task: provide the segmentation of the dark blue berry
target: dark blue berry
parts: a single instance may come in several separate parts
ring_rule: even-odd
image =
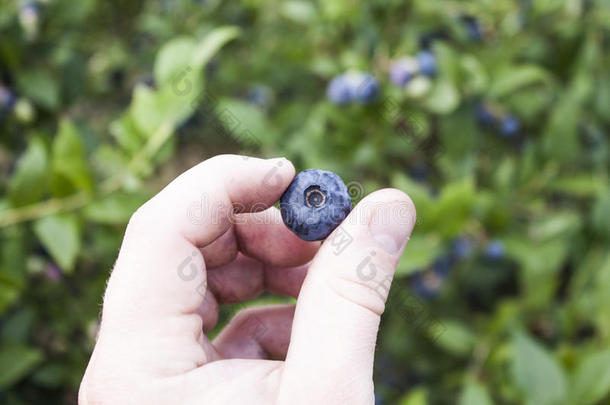
[[[515,135],[519,132],[520,128],[520,123],[518,119],[514,116],[510,115],[506,115],[502,120],[500,124],[500,132],[502,136],[507,137],[511,137]]]
[[[356,83],[354,96],[354,100],[361,103],[366,104],[372,102],[376,100],[379,93],[379,86],[376,78],[372,74],[368,73],[363,73],[356,79]]]
[[[8,88],[0,85],[0,110],[11,111],[16,103],[16,98],[13,92]]]
[[[39,10],[38,4],[35,2],[29,2],[20,7],[20,12],[23,13],[27,13],[38,14]]]
[[[280,207],[282,218],[287,227],[303,240],[310,241],[323,240],[344,220],[351,210],[352,204],[348,189],[339,176],[333,172],[314,169],[309,169],[298,173],[283,195],[280,200]]]
[[[349,72],[339,75],[332,79],[327,88],[327,98],[332,102],[339,105],[343,105],[352,102],[358,102],[364,104],[374,101],[377,97],[379,92],[379,86],[375,77],[371,73],[353,72]]]
[[[419,67],[417,62],[414,58],[408,57],[404,57],[393,62],[390,67],[389,74],[391,82],[396,85],[401,87],[407,84],[411,80],[418,74]]]
[[[473,241],[465,237],[457,237],[452,243],[452,247],[451,251],[453,256],[456,260],[462,260],[466,259],[471,256],[474,249]]]
[[[449,255],[444,255],[439,257],[434,261],[433,268],[434,273],[439,277],[443,279],[447,277],[452,267],[453,263]]]
[[[496,120],[496,118],[492,111],[488,107],[485,103],[480,103],[476,105],[475,111],[476,117],[479,124],[485,126],[489,126],[493,125]]]
[[[430,171],[428,167],[425,163],[418,163],[413,166],[409,172],[410,175],[415,181],[420,182],[424,182],[429,178],[430,172]]]
[[[420,72],[424,75],[429,77],[435,75],[437,71],[437,60],[436,56],[433,52],[428,50],[425,50],[418,53],[416,57],[419,67]]]
[[[422,298],[426,299],[430,299],[434,298],[438,295],[443,284],[444,278],[446,278],[434,271],[423,271],[415,274],[411,280],[411,284],[414,291],[416,295]]]
[[[489,242],[485,249],[485,256],[490,259],[496,260],[500,259],[504,256],[505,252],[505,248],[503,243],[501,241],[495,240],[490,242]]]
[[[332,102],[339,105],[343,105],[349,103],[352,99],[352,90],[349,84],[345,79],[345,75],[339,75],[332,79],[327,88],[326,94],[328,99]]]
[[[269,107],[273,99],[273,95],[272,90],[268,87],[261,85],[257,85],[249,90],[246,96],[247,100],[256,105],[262,108],[265,108]]]
[[[460,19],[462,22],[466,31],[468,38],[472,41],[480,41],[483,37],[483,31],[479,20],[472,16],[468,15],[463,15]]]

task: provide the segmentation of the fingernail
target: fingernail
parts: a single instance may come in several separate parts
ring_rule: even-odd
[[[414,224],[412,209],[406,201],[395,201],[384,203],[377,207],[369,225],[369,228],[376,242],[386,251],[391,254],[395,254],[399,253],[406,243],[412,231]]]

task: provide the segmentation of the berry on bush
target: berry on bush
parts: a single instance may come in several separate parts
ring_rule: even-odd
[[[481,25],[478,19],[470,15],[461,15],[460,19],[466,31],[467,37],[472,41],[478,41],[482,40],[483,36],[483,30]]]
[[[502,136],[507,137],[511,137],[515,135],[519,132],[520,128],[520,122],[515,116],[511,115],[507,115],[502,118],[499,129]]]
[[[339,105],[344,105],[351,102],[358,102],[364,104],[374,101],[377,97],[379,92],[379,86],[375,77],[371,73],[355,72],[347,72],[332,79],[327,88],[327,98],[332,102]]]
[[[333,172],[314,169],[308,169],[297,174],[294,179],[280,199],[280,207],[282,218],[287,227],[303,240],[310,241],[322,240],[328,236],[345,218],[351,210],[352,206],[350,195],[346,186],[339,176]]]
[[[466,237],[458,237],[452,242],[451,251],[452,256],[457,260],[462,260],[466,259],[471,256],[474,248],[474,244],[473,241]]]
[[[339,75],[332,79],[327,88],[327,98],[332,102],[339,105],[343,105],[349,103],[352,99],[352,93],[348,83],[345,79],[343,75]]]
[[[493,125],[496,120],[496,116],[489,108],[485,103],[481,102],[482,103],[478,103],[475,109],[476,118],[479,123],[484,126],[489,126]]]
[[[419,66],[417,60],[411,57],[404,57],[392,62],[389,72],[390,81],[394,84],[401,87],[405,85],[419,73]]]
[[[500,259],[504,256],[505,250],[504,244],[500,241],[496,240],[489,242],[485,249],[485,256],[490,259],[496,260]]]
[[[375,101],[379,93],[379,86],[376,78],[372,74],[368,73],[361,73],[355,81],[355,100],[360,103],[365,104]]]
[[[16,100],[15,96],[12,91],[8,88],[4,86],[0,85],[0,110],[11,111],[15,104]]]
[[[432,270],[425,271],[415,274],[411,281],[412,288],[414,289],[414,293],[418,296],[425,299],[431,299],[435,298],[438,294],[443,284],[444,277],[440,275],[436,272]]]
[[[429,77],[435,75],[437,71],[437,62],[436,55],[432,51],[424,50],[419,52],[416,56],[417,62],[418,63],[420,72],[424,75]]]

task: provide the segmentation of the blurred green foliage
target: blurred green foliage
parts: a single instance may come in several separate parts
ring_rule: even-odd
[[[610,6],[609,0],[446,0],[219,1],[167,0],[41,0],[0,3],[0,85],[5,90],[0,112],[0,403],[75,403],[78,386],[94,342],[103,289],[131,212],[182,170],[209,156],[225,152],[290,158],[300,170],[310,167],[333,170],[368,192],[381,187],[397,187],[410,193],[418,209],[418,224],[397,273],[379,338],[375,378],[379,403],[414,404],[610,404],[610,190],[608,186],[610,107]],[[381,99],[369,105],[334,106],[325,99],[325,88],[332,77],[352,68],[374,73],[381,86]],[[394,87],[386,77],[391,60],[415,53],[429,46],[438,58],[439,72],[434,78],[418,78],[404,88]],[[522,128],[517,137],[503,138],[496,131],[477,124],[477,107],[481,101],[518,118]],[[458,243],[470,246],[458,261],[442,262]],[[464,17],[477,20],[480,38],[473,34]]]

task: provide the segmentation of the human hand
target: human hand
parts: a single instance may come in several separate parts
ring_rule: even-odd
[[[364,198],[321,247],[318,242],[303,242],[283,225],[278,210],[272,207],[295,176],[294,166],[285,159],[266,160],[225,155],[209,159],[184,173],[132,215],[115,267],[107,285],[98,339],[79,391],[79,404],[312,404],[372,404],[374,400],[372,374],[376,336],[393,273],[415,223],[415,210],[410,199],[399,190],[380,190]],[[298,298],[297,304],[248,308],[238,313],[212,342],[204,334],[216,325],[219,304],[244,301],[255,297],[265,290]]]

